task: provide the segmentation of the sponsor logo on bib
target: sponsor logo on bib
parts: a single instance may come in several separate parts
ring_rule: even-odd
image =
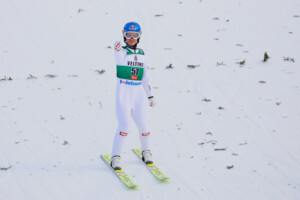
[[[133,80],[137,80],[137,76],[131,76],[132,81]]]
[[[138,86],[142,84],[141,81],[137,82],[135,81],[121,80],[120,79],[120,84],[129,85],[134,86]]]
[[[140,67],[144,67],[144,63],[142,62],[138,62],[134,61],[136,62],[132,61],[127,61],[127,65],[129,66]]]

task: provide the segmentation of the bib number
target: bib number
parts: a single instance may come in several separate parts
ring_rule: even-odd
[[[133,80],[137,80],[139,72],[139,68],[132,68],[131,71],[131,76],[132,74],[131,79]]]
[[[139,74],[139,68],[132,68],[131,73],[131,75],[136,76]]]

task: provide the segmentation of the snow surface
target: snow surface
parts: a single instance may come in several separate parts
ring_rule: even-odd
[[[300,0],[187,0],[141,1],[53,0],[44,1],[30,0],[1,0],[0,9],[0,200],[33,200],[62,199],[83,200],[106,199],[257,199],[300,199],[300,105],[300,65]],[[114,135],[117,124],[114,105],[115,85],[115,62],[112,47],[115,40],[122,40],[121,29],[127,21],[138,21],[143,30],[140,47],[144,49],[148,57],[153,92],[158,103],[156,107],[149,109],[151,125],[153,156],[158,165],[171,179],[168,183],[160,183],[153,177],[130,150],[139,147],[138,133],[134,124],[125,146],[122,161],[124,168],[140,187],[134,191],[127,189],[99,158],[99,154],[110,154]],[[271,58],[266,62],[262,62],[265,51]],[[244,66],[237,63],[246,60]],[[166,69],[171,63],[173,68]],[[195,68],[186,67],[194,64]]]

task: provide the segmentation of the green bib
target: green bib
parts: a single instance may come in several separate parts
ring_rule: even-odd
[[[117,65],[117,77],[122,79],[133,80],[141,81],[143,77],[143,74],[144,68],[140,67],[136,67],[128,66]]]

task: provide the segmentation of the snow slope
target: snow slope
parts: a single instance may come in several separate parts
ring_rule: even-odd
[[[80,200],[107,199],[294,199],[300,199],[300,124],[300,71],[299,67],[300,37],[300,0],[228,0],[200,0],[128,1],[114,0],[110,1],[82,0],[70,1],[2,0],[0,6],[0,200],[76,199]],[[115,67],[112,45],[117,40],[122,40],[121,29],[127,21],[137,21],[142,25],[143,33],[140,44],[148,56],[153,92],[158,103],[156,107],[149,109],[151,124],[153,156],[158,165],[172,180],[168,183],[160,183],[152,176],[130,150],[139,146],[137,130],[133,124],[122,157],[124,168],[141,188],[135,191],[128,190],[99,158],[99,154],[109,154],[117,124],[114,111]],[[266,62],[262,62],[265,51],[271,58]],[[245,60],[244,66],[238,63]],[[166,69],[171,63],[173,68]],[[187,67],[194,64],[195,68]]]

